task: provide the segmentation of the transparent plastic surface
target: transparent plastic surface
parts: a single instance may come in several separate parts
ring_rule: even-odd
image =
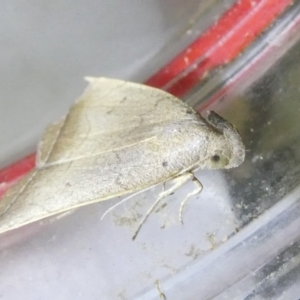
[[[299,99],[300,41],[298,14],[291,10],[276,25],[286,29],[279,34],[273,34],[277,27],[270,28],[264,35],[274,47],[269,47],[265,40],[258,41],[265,47],[258,52],[253,44],[239,59],[221,70],[216,71],[186,97],[186,101],[202,110],[213,109],[232,122],[240,131],[247,150],[246,162],[237,169],[224,172],[212,171],[203,171],[195,173],[204,186],[203,192],[189,202],[183,215],[184,225],[178,222],[178,208],[183,197],[194,187],[189,183],[171,196],[152,214],[135,241],[130,241],[140,220],[163,187],[159,186],[117,208],[102,221],[100,219],[103,213],[116,202],[110,201],[84,207],[66,215],[31,224],[20,229],[0,235],[0,293],[4,299],[162,299],[162,294],[173,300],[192,299],[298,299],[300,294],[299,273],[300,202],[299,179]],[[203,95],[207,96],[205,102],[201,102]]]

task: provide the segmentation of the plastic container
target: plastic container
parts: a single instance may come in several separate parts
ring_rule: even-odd
[[[11,23],[11,28],[22,29],[31,39],[25,38],[27,47],[15,47],[15,57],[19,59],[24,48],[29,49],[4,76],[8,87],[0,89],[7,94],[0,102],[5,108],[0,110],[2,123],[1,160],[4,165],[29,152],[46,124],[60,117],[85,86],[81,78],[85,75],[102,75],[142,81],[156,71],[146,82],[174,93],[201,111],[214,110],[232,122],[240,131],[247,150],[246,160],[239,168],[228,171],[203,171],[196,174],[204,186],[204,191],[187,205],[183,227],[178,221],[178,209],[180,201],[193,186],[189,183],[165,201],[167,205],[151,215],[135,242],[130,241],[138,221],[154,200],[161,187],[149,191],[118,208],[100,222],[101,214],[115,202],[109,201],[81,208],[66,216],[34,223],[16,230],[0,235],[0,294],[5,299],[163,299],[163,293],[167,299],[298,299],[300,294],[299,275],[299,239],[300,235],[299,176],[299,89],[300,5],[291,1],[242,1],[204,4],[189,1],[183,6],[181,1],[162,4],[159,0],[149,3],[114,1],[105,4],[78,2],[72,6],[66,2],[23,7],[14,3],[6,4],[6,13],[15,14],[6,20],[19,20],[19,24]],[[2,192],[16,179],[33,167],[33,155],[0,172]],[[24,45],[14,35],[7,34],[7,38]],[[27,65],[25,74],[18,72]],[[26,16],[22,24],[19,18]],[[176,54],[175,58],[167,63]]]

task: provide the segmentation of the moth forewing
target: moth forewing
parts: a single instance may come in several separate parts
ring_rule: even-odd
[[[223,119],[218,119],[218,128],[205,120],[195,111],[177,98],[161,90],[134,83],[105,78],[88,78],[89,84],[83,94],[74,104],[67,115],[60,121],[49,126],[41,140],[37,153],[37,167],[6,192],[0,202],[0,232],[4,232],[64,211],[92,203],[106,200],[146,189],[157,184],[177,177],[196,168],[223,168],[240,165],[244,158],[244,147],[238,134],[233,127],[226,127],[226,137],[220,128]],[[228,134],[233,137],[232,141],[227,138]]]

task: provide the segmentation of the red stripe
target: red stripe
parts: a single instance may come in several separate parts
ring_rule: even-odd
[[[11,165],[5,168],[0,171],[0,198],[4,192],[12,185],[27,173],[34,167],[35,163],[35,154],[31,154]]]
[[[179,97],[183,95],[195,85],[212,69],[229,62],[239,55],[243,49],[247,46],[264,30],[275,20],[277,16],[285,10],[293,1],[289,0],[240,0],[219,19],[217,23],[209,29],[176,57],[170,63],[149,79],[145,83],[151,86],[162,88],[167,86],[166,90]],[[186,75],[174,80],[178,76],[188,69],[192,70]]]

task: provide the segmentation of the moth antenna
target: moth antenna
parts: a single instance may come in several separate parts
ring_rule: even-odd
[[[101,217],[101,220],[103,220],[106,215],[120,205],[128,200],[129,200],[134,197],[143,192],[144,192],[149,189],[155,186],[154,184],[153,186],[151,186],[145,189],[143,189],[126,197],[119,202],[115,204],[106,210]]]

